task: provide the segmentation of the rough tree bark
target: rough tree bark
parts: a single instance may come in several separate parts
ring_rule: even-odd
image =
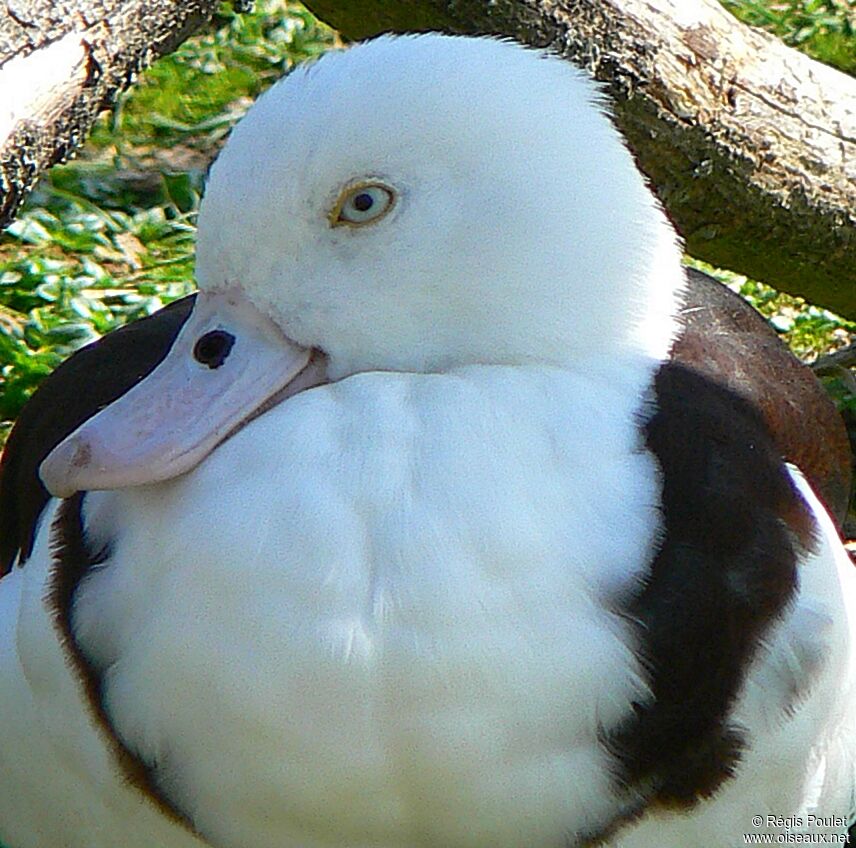
[[[786,48],[770,36],[739,24],[711,0],[317,0],[307,0],[309,8],[348,37],[361,38],[382,31],[441,30],[506,34],[535,45],[550,45],[606,82],[615,102],[615,119],[695,257],[748,274],[856,319],[856,81]],[[0,226],[10,221],[20,200],[44,168],[63,157],[79,143],[96,116],[151,58],[169,51],[212,14],[217,0],[6,0],[0,6],[0,77]]]
[[[814,61],[761,32],[738,23],[712,0],[427,0],[305,0],[309,9],[349,38],[363,38],[382,31],[440,30],[505,34],[537,46],[549,45],[606,82],[615,102],[615,119],[694,256],[748,275],[856,319],[856,80]]]
[[[64,158],[84,140],[97,115],[131,84],[139,71],[159,56],[171,52],[188,36],[213,16],[218,0],[6,0],[0,3],[0,226],[7,225],[42,171]]]

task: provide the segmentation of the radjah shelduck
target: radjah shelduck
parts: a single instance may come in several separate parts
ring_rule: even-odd
[[[61,441],[40,465],[51,495],[27,549],[0,583],[0,839],[7,848],[527,848],[735,846],[745,833],[801,830],[844,832],[855,804],[854,571],[831,521],[799,470],[786,464],[752,403],[670,358],[686,281],[678,239],[612,124],[595,84],[563,60],[498,39],[426,36],[380,38],[297,69],[258,100],[214,164],[199,219],[197,272],[200,294],[165,358],[152,373]]]

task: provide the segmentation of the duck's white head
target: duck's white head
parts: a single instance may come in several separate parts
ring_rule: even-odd
[[[542,365],[582,369],[606,358],[619,362],[664,359],[675,331],[676,304],[683,281],[677,237],[606,114],[598,89],[582,72],[559,58],[493,38],[423,35],[379,38],[297,69],[260,98],[236,128],[213,168],[199,218],[197,273],[200,292],[197,304],[166,359],[148,378],[61,443],[42,465],[42,478],[54,494],[154,482],[189,470],[247,419],[306,386],[368,370],[440,372],[471,364]]]

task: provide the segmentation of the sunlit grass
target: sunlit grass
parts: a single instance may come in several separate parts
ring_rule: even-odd
[[[730,0],[720,0],[726,8],[746,23],[766,29],[781,38],[788,44],[805,52],[817,59],[851,74],[856,74],[856,6],[849,0]]]

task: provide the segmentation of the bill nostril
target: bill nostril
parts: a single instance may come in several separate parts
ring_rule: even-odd
[[[229,355],[235,342],[235,337],[229,332],[222,330],[213,330],[200,337],[194,346],[193,355],[197,361],[211,369],[219,368]]]

